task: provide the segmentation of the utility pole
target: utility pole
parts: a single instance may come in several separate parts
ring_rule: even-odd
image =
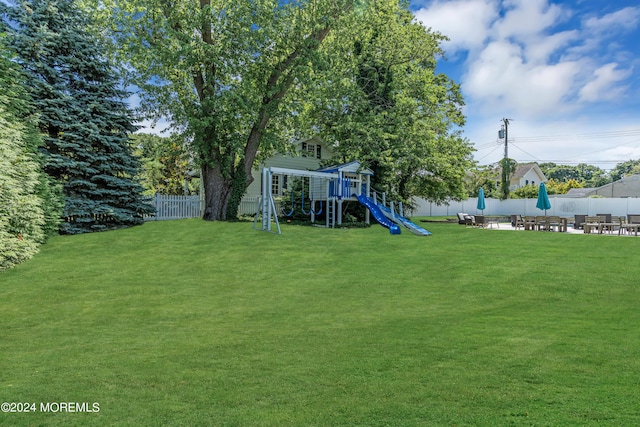
[[[505,118],[502,119],[503,124],[499,132],[499,138],[504,137],[504,156],[502,164],[502,198],[506,200],[509,196],[510,173],[509,169],[510,163],[508,157],[508,126],[511,119]]]

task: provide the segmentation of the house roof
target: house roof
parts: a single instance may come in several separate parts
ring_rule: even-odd
[[[521,178],[527,174],[530,170],[535,168],[538,165],[534,163],[519,163],[516,167],[515,173],[514,171],[513,174],[513,178]]]
[[[596,188],[571,188],[567,193],[562,196],[571,197],[584,197],[588,194],[596,190]]]
[[[343,172],[352,173],[358,173],[362,175],[374,175],[373,171],[367,168],[362,168],[360,163],[357,161],[352,161],[352,162],[324,167],[317,170],[318,172],[333,173]]]
[[[515,170],[511,175],[511,180],[518,180],[522,178],[531,171],[534,171],[537,175],[541,177],[541,182],[547,181],[547,178],[539,167],[537,163],[533,162],[531,163],[525,163],[517,164]],[[502,172],[502,167],[500,166],[496,168],[496,176],[500,176]]]

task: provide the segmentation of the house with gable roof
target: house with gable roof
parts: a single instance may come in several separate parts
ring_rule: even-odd
[[[513,191],[519,188],[529,185],[538,185],[542,182],[547,182],[547,179],[537,163],[532,162],[530,163],[526,163],[518,164],[515,171],[512,174],[510,180],[509,190]],[[502,167],[497,168],[496,184],[497,188],[501,186],[501,182],[500,177],[502,173]]]
[[[259,197],[261,193],[261,173],[263,168],[268,167],[274,167],[312,171],[317,170],[321,167],[321,162],[332,158],[333,155],[332,146],[324,142],[321,138],[316,136],[307,139],[294,142],[295,154],[287,154],[277,153],[265,161],[253,167],[252,174],[254,180],[247,189],[243,200],[253,200]],[[275,175],[272,184],[272,194],[277,197],[282,196],[286,184],[282,178]]]

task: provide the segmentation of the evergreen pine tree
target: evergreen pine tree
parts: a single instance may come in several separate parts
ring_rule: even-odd
[[[18,25],[6,26],[11,35],[10,46],[15,50],[19,62],[29,77],[34,103],[40,115],[40,127],[44,135],[45,171],[52,177],[63,184],[65,200],[61,233],[71,234],[112,229],[143,223],[143,214],[153,211],[142,195],[143,189],[135,179],[139,164],[131,152],[128,135],[135,130],[132,115],[125,102],[126,94],[120,87],[115,70],[106,58],[106,48],[99,38],[89,30],[90,21],[73,0],[24,0],[16,3],[15,7],[5,7],[5,16]]]

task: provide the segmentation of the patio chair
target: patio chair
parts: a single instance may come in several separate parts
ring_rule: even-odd
[[[535,218],[534,229],[538,231],[549,231],[547,217],[545,216],[536,216]]]
[[[561,220],[559,216],[551,216],[547,217],[547,227],[548,231],[554,231],[554,227],[557,232],[561,231]]]
[[[465,213],[457,213],[458,220],[458,224],[465,225],[466,225],[470,224],[469,220],[470,222],[471,217],[469,214]]]
[[[628,214],[627,217],[627,223],[632,224],[639,224],[640,222],[640,214]]]
[[[640,228],[640,215],[628,215],[626,222],[624,217],[620,217],[620,223],[619,234],[624,234],[625,232],[630,235],[631,235],[632,230],[637,237],[638,233],[638,228]]]
[[[586,216],[584,224],[583,222],[583,227],[584,233],[590,234],[593,229],[598,230],[602,221],[600,216]]]
[[[513,227],[517,230],[519,228],[524,228],[524,220],[522,216],[523,215],[511,215],[511,223]]]
[[[523,218],[524,224],[524,229],[527,230],[533,230],[537,229],[535,227],[536,220],[535,222],[535,216],[526,216]]]
[[[614,231],[616,231],[615,230],[617,226],[618,235],[620,235],[624,233],[626,225],[626,217],[622,216],[617,216],[619,217],[612,217],[612,224],[616,224],[611,227],[610,228],[610,233]]]
[[[598,215],[601,219],[601,224],[611,224],[612,222],[612,214],[608,213],[610,214],[596,214],[597,217]],[[610,231],[611,225],[602,225],[600,229],[600,232],[606,231]]]
[[[474,225],[481,228],[485,228],[486,227],[488,222],[486,217],[483,215],[476,215],[474,216],[473,225]]]
[[[574,220],[574,229],[582,229],[583,223],[585,222],[587,215],[575,215]]]

